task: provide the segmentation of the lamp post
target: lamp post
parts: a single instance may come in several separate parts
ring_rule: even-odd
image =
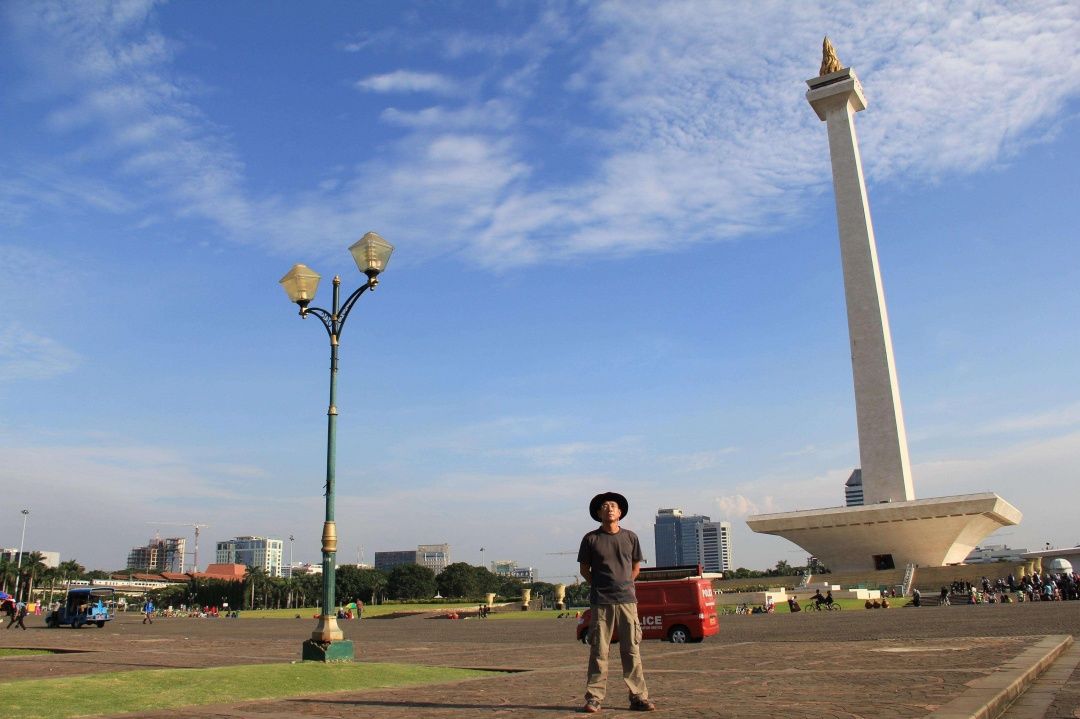
[[[20,598],[21,580],[21,564],[24,552],[24,547],[26,527],[27,520],[30,513],[29,509],[22,509],[23,521],[19,552],[19,558],[17,562],[17,569],[16,586],[15,597],[17,602]]]
[[[322,611],[315,630],[302,647],[302,659],[317,661],[351,661],[354,657],[353,641],[345,640],[336,620],[335,607],[335,570],[337,546],[337,537],[334,508],[336,461],[336,422],[337,418],[336,393],[339,341],[345,323],[354,304],[364,292],[377,286],[379,274],[384,270],[394,248],[375,232],[369,232],[348,249],[360,270],[369,280],[352,293],[344,302],[340,301],[340,276],[333,278],[333,302],[331,311],[309,306],[314,297],[321,276],[302,264],[295,265],[280,281],[290,300],[300,306],[299,314],[303,318],[313,315],[320,319],[330,338],[330,393],[329,397],[325,494],[325,517],[322,534],[323,576]]]
[[[295,538],[293,534],[290,534],[289,537],[290,546],[289,577],[291,580],[292,576],[292,569],[294,564],[293,551],[293,545]]]

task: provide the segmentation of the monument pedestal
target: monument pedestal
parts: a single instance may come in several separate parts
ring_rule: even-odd
[[[810,510],[751,516],[746,521],[752,531],[780,536],[801,547],[834,572],[863,571],[897,568],[912,564],[923,566],[938,566],[961,563],[982,539],[1003,527],[1018,524],[1022,517],[1021,512],[993,492],[860,506]]]

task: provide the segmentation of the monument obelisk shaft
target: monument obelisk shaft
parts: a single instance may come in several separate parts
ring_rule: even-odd
[[[842,261],[851,350],[862,476],[865,504],[914,499],[906,434],[892,350],[892,343],[867,195],[854,123],[854,113],[865,109],[866,103],[858,78],[848,67],[808,80],[807,99],[821,120],[827,123]]]

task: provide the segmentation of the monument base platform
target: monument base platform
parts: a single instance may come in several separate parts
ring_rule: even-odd
[[[1002,527],[1019,524],[1022,513],[995,493],[977,494],[894,502],[865,506],[830,508],[751,516],[746,521],[752,531],[780,536],[804,549],[832,571],[861,571],[901,567],[911,564],[923,566],[941,566],[961,563],[981,540]]]

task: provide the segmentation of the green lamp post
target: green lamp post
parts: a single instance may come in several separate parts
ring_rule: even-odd
[[[290,300],[300,306],[299,315],[304,318],[313,315],[320,319],[329,335],[331,352],[325,495],[325,519],[322,533],[323,579],[322,610],[315,630],[302,647],[302,659],[326,662],[351,661],[354,657],[353,641],[346,640],[337,623],[335,608],[335,574],[337,538],[334,510],[336,459],[336,388],[339,340],[345,323],[354,304],[364,292],[377,286],[379,274],[384,270],[394,247],[374,232],[368,232],[349,249],[358,267],[368,278],[367,283],[355,290],[344,302],[340,302],[340,276],[334,276],[332,312],[311,306],[321,276],[303,264],[296,264],[280,281]]]

